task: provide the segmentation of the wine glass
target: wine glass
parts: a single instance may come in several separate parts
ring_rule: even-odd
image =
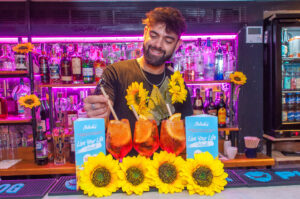
[[[106,138],[106,148],[113,157],[120,160],[128,154],[132,148],[132,140],[131,131],[128,119],[124,119],[120,120],[110,120],[108,124]]]
[[[155,121],[156,120],[140,119],[136,121],[135,126],[133,144],[134,149],[141,155],[143,156],[150,157],[159,147],[159,138],[157,125]]]

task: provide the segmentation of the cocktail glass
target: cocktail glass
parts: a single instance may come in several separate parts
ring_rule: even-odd
[[[140,119],[136,121],[135,126],[133,144],[134,149],[141,155],[143,156],[150,157],[159,147],[159,138],[157,125],[155,121],[156,120]]]
[[[121,161],[123,157],[124,157],[129,153],[132,148],[132,140],[131,131],[130,127],[129,122],[127,119],[123,119],[118,121],[117,120],[113,120],[109,121],[107,129],[106,140],[106,148],[109,152],[111,154],[117,159]]]
[[[184,124],[183,120],[173,120],[167,119],[169,120],[163,120],[161,126],[160,142],[160,146],[161,148],[169,153],[174,153],[178,155],[185,149],[186,145],[186,138],[185,133]]]

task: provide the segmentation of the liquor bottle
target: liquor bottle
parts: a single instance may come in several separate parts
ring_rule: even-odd
[[[49,62],[50,74],[50,80],[51,84],[55,84],[60,83],[60,61],[57,55],[55,46],[53,46],[51,50],[51,54]]]
[[[185,80],[190,81],[194,81],[195,79],[195,70],[194,53],[192,47],[193,46],[190,46],[187,48],[186,49],[185,66],[184,77]]]
[[[46,132],[44,131],[43,130],[42,126],[38,126],[36,141],[36,164],[39,165],[46,165],[48,162],[48,144],[47,139],[45,135]]]
[[[127,60],[125,46],[126,45],[122,45],[121,50],[121,54],[119,60],[122,61]]]
[[[66,111],[67,117],[66,115],[67,121],[66,126],[67,126],[69,131],[73,130],[72,129],[72,123],[73,119],[77,119],[77,95],[71,95],[69,98],[69,105]]]
[[[294,122],[295,120],[295,99],[294,94],[291,93],[287,93],[288,100],[286,101],[288,101],[288,105],[287,120],[289,122]]]
[[[54,164],[57,165],[63,165],[66,163],[65,148],[65,142],[64,144],[65,136],[65,131],[62,125],[61,121],[58,121],[57,120],[55,129],[53,131],[53,137],[54,155]]]
[[[299,122],[300,120],[300,92],[296,92],[298,93],[295,93],[296,97],[295,110],[296,108],[295,113],[295,121]]]
[[[214,80],[214,63],[214,54],[212,50],[210,38],[208,36],[206,45],[206,50],[204,52],[204,67],[205,65],[204,72],[204,76],[206,80]]]
[[[203,102],[200,92],[200,88],[197,88],[196,91],[196,97],[194,98],[194,102],[193,106],[194,114],[196,115],[203,114]]]
[[[103,58],[103,52],[102,54],[100,50],[96,53],[98,54],[98,58],[94,63],[95,77],[95,81],[97,84],[100,80],[102,76],[103,72],[106,67],[106,63]]]
[[[80,93],[80,102],[77,107],[77,109],[78,107],[77,118],[87,118],[87,114],[85,110],[84,109],[84,99],[85,99],[87,95],[87,91],[85,90],[81,90]]]
[[[220,41],[217,42],[217,43],[215,55],[215,74],[214,79],[217,80],[222,80],[224,79],[223,75],[224,71],[224,66],[223,51],[222,47],[220,43]]]
[[[224,97],[223,93],[220,93],[220,100],[217,106],[218,116],[218,126],[222,128],[226,127],[226,115],[227,111],[226,110],[226,105],[224,101]]]
[[[235,72],[236,70],[236,58],[233,51],[233,48],[230,43],[227,43],[226,45],[227,51],[224,58],[225,58],[224,63],[224,79],[228,80],[230,75],[231,74]]]
[[[50,127],[49,118],[50,118],[49,111],[49,106],[46,98],[44,96],[42,99],[41,97],[40,113],[41,122],[42,130],[45,132],[49,131]]]
[[[76,84],[78,84],[82,82],[82,61],[81,57],[78,52],[78,44],[74,44],[74,52],[71,59],[73,81]]]
[[[282,104],[282,122],[287,122],[288,107],[288,99],[289,101],[288,96],[287,93],[283,99]]]
[[[207,113],[208,115],[207,110],[206,108],[209,106],[209,100],[210,88],[206,88],[208,89],[205,89],[205,99],[204,104],[203,111],[206,115]]]
[[[12,59],[8,54],[8,47],[9,46],[5,45],[3,47],[3,54],[0,58],[0,70],[9,71],[13,71],[14,69],[14,64]]]
[[[56,120],[60,121],[62,125],[66,123],[66,112],[68,105],[68,101],[63,96],[62,92],[57,92],[57,97],[55,103],[56,116]]]
[[[208,106],[205,107],[206,111],[206,113],[210,115],[217,116],[217,106],[216,108],[214,101],[213,103],[213,98],[212,89],[209,89],[209,101]]]
[[[60,66],[61,66],[61,79],[63,84],[68,84],[72,83],[72,70],[70,61],[67,54],[67,47],[65,46],[63,46],[63,53]]]
[[[48,57],[46,55],[45,49],[45,45],[43,44],[41,44],[41,56],[39,57],[40,73],[41,78],[41,82],[45,84],[49,84],[50,82],[50,72],[48,64]]]
[[[24,53],[15,52],[15,68],[16,70],[27,71],[27,61],[26,54]],[[22,43],[22,38],[19,37],[18,40],[19,44]]]
[[[289,65],[285,64],[283,66],[284,71],[283,69],[283,89],[286,90],[290,90],[291,88],[291,69],[290,69],[291,67]]]
[[[0,92],[0,118],[3,119],[7,118],[8,114],[7,101],[5,97],[4,95],[3,97],[2,93],[5,93],[5,91],[1,89]]]
[[[25,116],[25,109],[24,107],[20,105],[19,101],[20,97],[27,95],[31,94],[30,93],[30,88],[28,86],[24,85],[24,82],[22,78],[20,80],[20,84],[15,87],[12,92],[12,95],[15,101],[17,101],[18,115],[19,117],[24,118]]]
[[[204,62],[203,51],[202,47],[201,38],[198,38],[197,45],[197,54],[196,58],[197,58],[196,64],[195,67],[196,65],[196,70],[197,72],[195,76],[196,76],[195,79],[198,80],[203,80],[204,78]]]
[[[86,54],[85,59],[83,63],[82,69],[83,75],[83,82],[86,84],[95,82],[94,81],[94,69],[93,62],[89,57],[89,51],[86,51]]]
[[[70,163],[75,163],[75,147],[74,132],[74,123],[75,119],[73,119],[72,122],[72,126],[70,134],[72,136],[69,139],[70,148],[69,153],[69,159]]]

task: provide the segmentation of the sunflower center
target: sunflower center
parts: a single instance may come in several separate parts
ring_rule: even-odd
[[[202,187],[208,187],[212,182],[213,176],[211,170],[209,168],[200,166],[200,167],[197,168],[192,174],[193,177],[197,184]]]
[[[169,163],[163,163],[159,168],[159,178],[165,183],[169,184],[173,183],[176,180],[177,176],[177,171],[175,166]]]
[[[127,169],[126,174],[127,181],[136,186],[140,184],[144,181],[144,176],[143,172],[139,169],[135,167],[130,167],[132,168]]]
[[[25,100],[25,103],[30,105],[34,103],[34,100],[30,99],[26,99],[28,100]]]
[[[97,187],[104,187],[108,185],[110,183],[111,179],[111,174],[108,169],[107,169],[103,167],[99,168],[97,168],[93,171],[92,176],[92,183]]]
[[[134,98],[136,103],[139,104],[140,102],[139,92],[137,90],[134,94]]]
[[[237,76],[235,76],[234,79],[236,81],[241,81],[241,78]]]

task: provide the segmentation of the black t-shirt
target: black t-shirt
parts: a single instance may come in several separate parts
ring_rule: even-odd
[[[113,64],[107,67],[104,72],[102,77],[105,81],[104,88],[107,94],[108,94],[114,105],[113,106],[116,113],[119,119],[125,118],[129,119],[131,130],[133,133],[136,119],[133,113],[129,108],[125,97],[127,94],[126,89],[135,81],[139,83],[143,81],[144,88],[149,92],[149,97],[153,87],[145,78],[143,74],[142,70],[139,66],[136,59],[130,59],[132,60],[121,61]],[[177,113],[181,113],[182,117],[183,118],[187,116],[192,115],[193,111],[190,96],[188,92],[186,100],[182,104],[178,103],[174,104],[176,114]],[[148,80],[153,84],[159,84],[164,77],[164,73],[156,75],[143,71]],[[166,68],[165,71],[165,75],[169,77],[174,73]],[[96,89],[96,94],[99,94],[99,85]]]

